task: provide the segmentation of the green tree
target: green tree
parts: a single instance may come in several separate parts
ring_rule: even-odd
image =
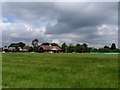
[[[109,49],[110,49],[109,46],[104,46],[104,48]]]
[[[85,43],[83,44],[82,45],[83,52],[87,52],[88,47],[86,46],[89,46]]]
[[[30,46],[24,46],[23,49],[27,49],[27,52],[29,50]]]
[[[38,39],[34,39],[32,42],[33,47],[35,52],[39,51],[38,50],[38,41],[39,43]]]
[[[34,50],[32,46],[30,46],[28,52],[33,52]]]
[[[25,45],[25,43],[21,42],[17,43],[12,43],[8,46],[10,47],[14,47],[18,48],[19,47],[23,48]]]
[[[20,42],[15,44],[18,44],[16,45],[22,48],[27,45],[24,44],[26,43]]]
[[[112,51],[114,49],[116,49],[116,47],[115,43],[112,43],[111,47]]]
[[[62,46],[62,51],[65,53],[69,52],[68,51],[68,47],[66,43],[63,43]]]
[[[79,44],[76,44],[74,48],[75,52],[76,52],[80,53],[83,52],[83,46]]]
[[[60,46],[56,43],[51,43],[52,46]]]
[[[12,43],[8,46],[10,47],[14,47],[18,48],[18,44],[14,43]]]
[[[25,46],[22,48],[27,49],[28,52],[32,52],[33,51],[33,47],[31,46]]]
[[[71,43],[68,48],[68,50],[70,53],[74,52],[74,47]]]

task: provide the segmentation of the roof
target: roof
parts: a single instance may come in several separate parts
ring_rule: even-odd
[[[45,45],[41,45],[43,46],[39,46],[43,48],[43,50],[63,50],[58,46],[53,46]]]

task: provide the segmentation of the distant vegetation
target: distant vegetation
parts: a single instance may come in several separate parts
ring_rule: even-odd
[[[94,52],[120,52],[120,49],[116,48],[116,47],[115,43],[112,43],[111,46],[106,46],[106,45],[102,48],[98,48],[98,49],[93,47],[89,47],[88,44],[84,43],[85,44],[78,44],[74,45],[72,44],[68,45],[65,43],[64,42],[61,46],[56,43],[49,43],[53,46],[59,46],[62,50],[63,53],[79,53]],[[1,49],[6,52],[10,51],[17,52],[21,50],[19,49],[21,49],[26,52],[39,52],[38,49],[40,45],[39,44],[38,45],[39,41],[38,39],[34,39],[31,44],[33,46],[26,46],[26,44],[22,42],[16,43],[12,43],[8,46],[5,46],[2,48]],[[11,50],[8,49],[9,47],[10,49]],[[43,43],[46,44],[48,43]]]
[[[120,52],[120,49],[116,48],[115,42],[114,44],[113,42],[109,48],[109,46],[105,46],[102,48],[97,48],[99,49],[91,47],[89,47],[86,43],[82,44],[71,45],[73,44],[67,45],[65,42],[64,44],[63,42],[62,47],[63,52],[70,53],[76,52],[79,53],[92,52]]]

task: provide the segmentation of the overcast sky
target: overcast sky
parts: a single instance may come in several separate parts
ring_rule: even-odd
[[[116,2],[90,2],[92,3],[84,2],[56,2],[19,2],[4,2],[2,5],[2,19],[3,23],[0,27],[2,31],[3,46],[6,45],[8,46],[10,43],[15,42],[20,42],[20,41],[24,42],[28,45],[31,45],[32,40],[37,38],[39,41],[39,43],[50,42],[54,42],[60,44],[60,45],[65,42],[68,44],[73,43],[71,44],[82,43],[87,43],[89,46],[94,47],[102,47],[106,45],[110,46],[112,43],[116,43],[117,46],[118,42],[118,3]]]

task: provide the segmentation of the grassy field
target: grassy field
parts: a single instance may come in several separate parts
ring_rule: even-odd
[[[30,53],[3,53],[2,56],[3,74],[2,72],[3,78],[3,84],[2,82],[3,88],[117,88],[118,86],[118,55],[114,55],[96,54],[50,54]]]

